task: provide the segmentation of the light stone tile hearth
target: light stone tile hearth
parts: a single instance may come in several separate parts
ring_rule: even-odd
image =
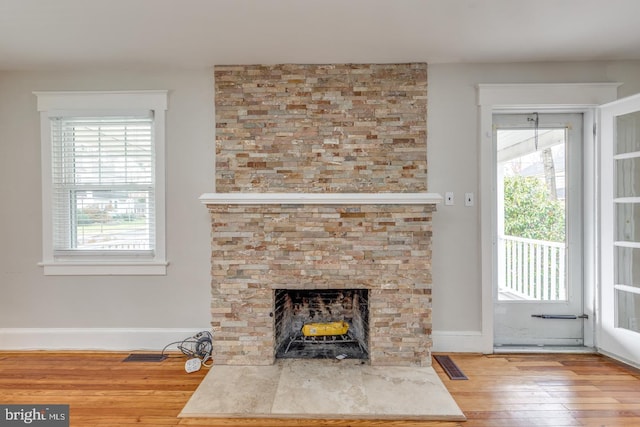
[[[214,365],[179,416],[183,418],[196,417],[221,418],[270,418],[367,419],[450,420],[465,420],[464,415],[431,367],[412,367],[372,366],[357,360],[288,360],[279,360],[271,366],[246,366]]]

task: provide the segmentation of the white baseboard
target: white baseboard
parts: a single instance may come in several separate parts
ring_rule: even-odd
[[[630,366],[636,369],[640,369],[640,364],[635,361],[620,357],[614,354],[598,348],[597,351],[601,354],[608,357]]]
[[[206,327],[200,328],[0,328],[0,350],[95,350],[118,351],[151,350],[161,350],[169,344],[192,336],[201,331],[211,329]],[[459,352],[492,353],[492,342],[487,343],[486,338],[478,331],[433,331],[433,352]]]
[[[198,332],[211,329],[204,326],[204,328],[0,328],[0,350],[90,350],[123,351],[146,350],[161,350],[170,343],[183,340],[194,335]]]
[[[432,337],[433,343],[432,352],[484,353],[488,354],[493,351],[493,345],[492,340],[488,340],[480,331],[432,331]]]

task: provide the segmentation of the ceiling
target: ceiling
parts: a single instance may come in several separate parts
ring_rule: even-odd
[[[217,64],[334,63],[373,63],[418,62],[439,63],[610,60],[640,59],[640,0],[105,0],[0,0],[0,70],[37,70],[116,66],[209,67]]]

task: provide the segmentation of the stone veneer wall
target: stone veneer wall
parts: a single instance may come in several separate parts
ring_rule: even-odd
[[[426,192],[427,180],[426,136],[427,100],[427,64],[411,64],[215,66],[216,156],[216,192]]]
[[[214,334],[213,358],[216,364],[272,364],[274,360],[273,289],[369,289],[370,363],[377,365],[429,365],[431,341],[431,218],[434,205],[302,205],[209,205],[213,224],[212,267],[212,323]]]
[[[212,220],[212,323],[214,330],[214,359],[216,364],[270,364],[274,362],[273,323],[273,290],[277,288],[310,289],[366,288],[370,290],[370,362],[377,365],[429,365],[431,341],[431,215],[434,205],[208,205]],[[426,126],[427,108],[427,64],[350,64],[342,65],[287,65],[215,66],[216,156],[216,192],[353,193],[390,193],[423,192],[427,190]]]

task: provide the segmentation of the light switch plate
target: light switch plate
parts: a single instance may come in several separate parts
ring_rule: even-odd
[[[454,193],[452,192],[446,192],[445,195],[445,205],[454,205]]]
[[[472,193],[465,193],[465,206],[469,207],[474,205],[474,194]]]

